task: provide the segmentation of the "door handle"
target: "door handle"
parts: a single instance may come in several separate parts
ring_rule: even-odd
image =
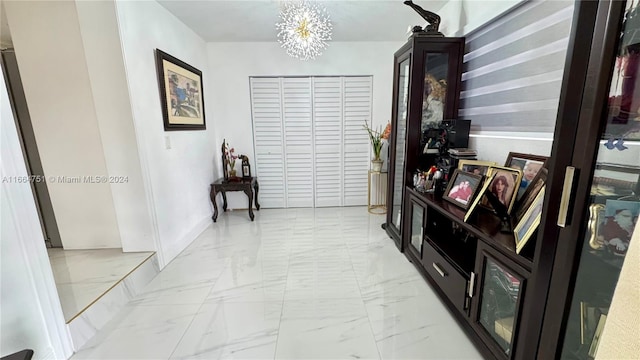
[[[557,221],[557,225],[564,228],[567,224],[568,226],[567,221],[569,206],[572,194],[573,185],[576,169],[572,166],[567,166],[565,172],[565,177],[564,181],[562,194],[560,202],[560,206]]]
[[[471,272],[468,289],[468,295],[470,298],[474,296],[474,291],[476,274],[473,272]]]
[[[446,277],[447,273],[442,269],[440,267],[436,262],[432,263],[433,268],[443,277]]]

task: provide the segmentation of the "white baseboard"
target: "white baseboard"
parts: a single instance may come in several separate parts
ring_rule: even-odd
[[[176,257],[194,241],[204,230],[212,224],[211,213],[196,223],[181,239],[165,249],[163,249],[165,262],[165,266],[169,263]]]

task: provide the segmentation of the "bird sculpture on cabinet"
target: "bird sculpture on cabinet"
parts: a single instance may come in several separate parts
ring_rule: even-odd
[[[407,5],[416,11],[419,15],[425,19],[428,23],[424,30],[420,26],[416,26],[413,28],[413,32],[426,32],[426,34],[441,35],[438,30],[441,21],[441,17],[435,13],[424,9],[421,6],[414,4],[412,0],[407,0],[403,3]]]

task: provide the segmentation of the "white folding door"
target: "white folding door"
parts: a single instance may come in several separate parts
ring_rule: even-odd
[[[362,126],[366,119],[371,125],[372,87],[372,77],[254,77],[250,79],[256,170],[260,183],[260,202],[265,208],[350,206],[367,204],[367,182],[370,145],[368,135]]]

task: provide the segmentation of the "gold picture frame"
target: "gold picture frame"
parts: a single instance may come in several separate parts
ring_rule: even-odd
[[[501,166],[491,166],[488,174],[491,175],[492,179],[488,188],[488,190],[494,193],[501,203],[503,203],[507,209],[507,213],[510,214],[516,200],[520,183],[522,178],[522,170]],[[499,182],[505,184],[506,182],[506,187],[503,194],[497,194],[497,184]],[[480,201],[481,205],[487,208],[492,208],[487,198]]]
[[[590,204],[589,209],[590,217],[588,221],[588,228],[590,232],[589,244],[591,248],[596,250],[601,249],[605,246],[603,237],[599,236],[600,228],[601,224],[604,219],[604,215],[606,206],[603,204]]]
[[[492,180],[493,180],[493,176],[489,175],[474,200],[471,205],[468,209],[466,213],[464,218],[464,222],[467,222],[478,205],[480,201]]]
[[[607,314],[600,314],[600,316],[588,351],[588,357],[595,358],[600,340],[605,324],[607,318]]]
[[[541,221],[545,190],[546,186],[543,186],[538,193],[529,208],[514,229],[514,236],[516,244],[516,253],[519,254],[535,231],[539,225]]]

